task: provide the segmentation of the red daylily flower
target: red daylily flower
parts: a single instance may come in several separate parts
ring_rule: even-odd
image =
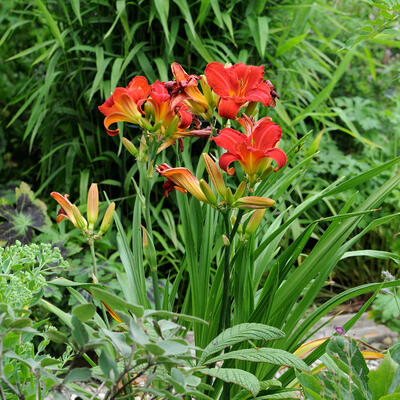
[[[135,124],[139,124],[142,117],[141,106],[147,99],[150,93],[151,88],[146,78],[142,76],[138,76],[133,78],[126,88],[118,87],[114,90],[113,94],[108,98],[104,104],[98,107],[101,112],[107,117],[104,120],[104,125],[109,135],[113,136],[119,133],[119,129],[112,130],[108,129],[111,124],[122,121],[130,122]]]
[[[213,138],[217,145],[228,151],[219,158],[219,163],[220,167],[231,175],[234,173],[234,168],[228,168],[233,161],[238,161],[247,174],[250,183],[254,183],[256,179],[262,175],[270,166],[273,159],[278,163],[278,169],[285,165],[286,161],[286,154],[281,150],[278,147],[282,132],[280,126],[273,123],[271,119],[267,117],[263,118],[256,122],[251,118],[245,116],[237,120],[245,129],[246,135],[231,128],[224,128],[217,137]]]
[[[208,64],[205,70],[205,74],[208,84],[220,98],[218,109],[219,116],[231,119],[235,119],[240,107],[247,102],[260,102],[267,106],[274,106],[274,98],[271,92],[274,89],[267,82],[263,81],[264,70],[264,66],[248,66],[242,63],[236,64],[230,67],[226,67],[222,64],[217,62],[213,62]]]

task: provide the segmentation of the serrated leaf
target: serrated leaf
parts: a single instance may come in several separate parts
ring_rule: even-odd
[[[248,340],[262,340],[267,341],[281,338],[285,336],[283,332],[277,328],[262,324],[256,323],[245,323],[243,324],[237,325],[224,331],[209,343],[204,350],[200,360],[200,364],[210,355],[220,351],[226,347]]]
[[[213,368],[209,369],[203,369],[199,371],[200,373],[220,379],[225,382],[232,383],[237,385],[245,389],[254,395],[257,395],[260,389],[260,385],[258,379],[252,374],[248,372],[239,369],[225,368]]]
[[[261,348],[257,349],[245,349],[241,350],[233,351],[214,357],[206,362],[207,364],[225,360],[232,359],[254,362],[270,363],[275,365],[293,367],[301,370],[308,371],[309,369],[307,365],[303,361],[292,354],[286,351],[280,349],[266,348]]]

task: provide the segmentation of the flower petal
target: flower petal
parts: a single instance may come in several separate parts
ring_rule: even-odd
[[[221,117],[230,119],[234,120],[236,117],[238,112],[241,107],[246,101],[241,102],[237,102],[228,98],[221,98],[218,107],[218,113]]]
[[[207,81],[208,85],[212,88],[214,92],[221,96],[229,96],[230,94],[229,89],[231,85],[231,81],[228,74],[222,63],[216,62],[212,62],[207,65],[205,70],[205,74]]]
[[[273,159],[277,162],[278,166],[279,167],[275,169],[275,172],[281,168],[285,165],[287,161],[287,157],[285,153],[280,149],[278,148],[273,148],[275,149],[270,149],[264,152],[265,156]]]
[[[268,118],[264,118],[259,120],[255,127],[252,136],[253,140],[254,138],[255,147],[259,149],[274,148],[281,139],[282,131],[281,127],[273,122]]]
[[[247,139],[246,135],[243,134],[231,128],[225,128],[213,139],[218,146],[223,148],[229,152],[236,153],[237,146],[241,143],[246,143]]]
[[[220,168],[226,171],[229,175],[233,175],[235,170],[233,169],[235,168],[228,168],[231,163],[238,160],[237,156],[228,152],[229,153],[226,153],[222,154],[219,160],[219,164]]]

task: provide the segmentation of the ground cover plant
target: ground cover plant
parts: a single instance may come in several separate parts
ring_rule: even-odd
[[[379,269],[393,270],[398,260],[396,243],[388,243],[396,235],[399,174],[395,124],[396,88],[389,78],[385,84],[393,86],[387,96],[376,92],[378,69],[396,70],[395,45],[397,5],[389,1],[339,9],[323,2],[280,5],[262,1],[227,6],[212,2],[99,3],[67,2],[60,4],[38,0],[34,3],[6,1],[4,18],[14,22],[0,39],[10,53],[16,47],[9,39],[25,24],[37,25],[37,31],[24,31],[28,43],[34,35],[41,42],[8,58],[42,66],[28,80],[12,89],[16,95],[2,111],[17,134],[4,146],[12,153],[3,160],[7,175],[14,160],[13,146],[23,137],[37,165],[21,162],[36,189],[35,195],[26,184],[17,182],[11,191],[4,191],[0,208],[4,244],[1,278],[0,389],[1,398],[67,398],[74,394],[86,399],[143,398],[294,398],[326,385],[331,396],[339,394],[331,390],[332,373],[340,373],[344,390],[355,378],[351,357],[345,356],[336,367],[328,359],[344,346],[342,338],[309,343],[317,323],[335,307],[360,295],[366,302],[333,337],[351,328],[378,296],[374,309],[380,311],[387,295],[397,299],[397,277],[382,281]],[[49,227],[47,209],[39,200],[47,190],[60,207],[53,215],[61,228]],[[312,363],[322,357],[329,367],[321,382],[308,376]],[[375,45],[378,52],[392,45],[390,66],[369,51],[365,43]],[[346,36],[346,25],[355,9],[361,16],[353,26],[363,29]],[[364,374],[358,382],[368,395],[375,391]],[[357,368],[364,365],[353,343],[343,351],[357,355]],[[50,244],[43,246],[12,244],[15,240]],[[371,78],[368,84],[356,78],[367,70]],[[382,105],[365,98],[371,93],[384,100]],[[320,23],[321,15],[328,16],[333,26]],[[368,259],[354,274],[343,274]],[[225,43],[231,43],[240,50],[233,52]],[[393,395],[395,388],[379,395]],[[7,114],[17,105],[14,117]],[[390,128],[390,134],[375,132]],[[151,34],[144,35],[145,23]]]

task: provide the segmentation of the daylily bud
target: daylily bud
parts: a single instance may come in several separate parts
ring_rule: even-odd
[[[250,101],[244,113],[249,116],[251,116],[256,113],[257,102],[254,101]]]
[[[151,179],[153,176],[154,169],[153,160],[150,163],[150,164],[148,168],[147,174],[147,178]]]
[[[217,193],[222,199],[226,199],[227,193],[226,195],[227,189],[224,180],[221,173],[219,169],[215,163],[212,159],[207,153],[203,153],[202,155],[204,160],[207,171],[211,179],[213,185]]]
[[[228,188],[226,192],[226,199],[229,205],[232,205],[235,201],[234,197],[230,188]]]
[[[206,77],[203,75],[202,75],[200,80],[200,84],[203,94],[206,99],[207,103],[209,104],[210,108],[213,108],[215,106],[216,102],[215,100],[216,100],[210,87],[207,82]]]
[[[115,208],[115,203],[113,202],[111,203],[110,203],[106,211],[102,221],[98,235],[101,236],[108,230],[113,220],[113,215]]]
[[[98,216],[98,210],[99,196],[97,184],[93,183],[90,187],[88,194],[87,207],[87,218],[89,226],[89,230],[93,231],[94,225],[96,223]]]
[[[168,127],[165,133],[165,136],[168,137],[175,133],[179,124],[180,120],[178,115],[175,115]]]
[[[246,189],[247,185],[246,183],[242,181],[237,188],[237,189],[234,195],[234,199],[237,200],[242,197]]]
[[[247,197],[243,197],[237,200],[234,204],[234,206],[243,209],[260,209],[267,208],[271,207],[275,205],[275,201],[272,199],[254,196],[249,196]]]
[[[271,166],[268,166],[263,172],[261,176],[260,177],[261,180],[264,180],[265,179],[272,173],[273,169]]]
[[[135,147],[133,143],[124,137],[122,138],[122,142],[124,146],[129,153],[136,158],[138,155],[138,151],[136,147]]]
[[[154,110],[153,105],[149,102],[148,101],[144,103],[144,110],[145,116],[147,120],[152,119],[150,118],[154,117]]]
[[[211,188],[208,184],[204,179],[200,179],[199,184],[201,189],[207,198],[208,201],[212,204],[217,205],[218,203],[217,199],[214,193]]]
[[[82,231],[86,230],[87,226],[87,223],[83,216],[81,214],[76,205],[72,204],[71,207],[76,223],[76,225],[75,225],[78,229]]]
[[[156,251],[152,240],[147,231],[144,227],[145,226],[141,225],[143,236],[143,252],[149,264],[151,270],[154,271],[157,269]]]
[[[154,127],[153,126],[146,118],[143,118],[141,121],[141,126],[147,130],[149,131],[153,131]]]
[[[264,209],[259,209],[255,211],[247,224],[245,232],[246,236],[250,236],[251,235],[256,231],[262,220],[266,210]]]
[[[230,244],[229,238],[224,234],[222,236],[223,241],[225,246],[229,246]]]

